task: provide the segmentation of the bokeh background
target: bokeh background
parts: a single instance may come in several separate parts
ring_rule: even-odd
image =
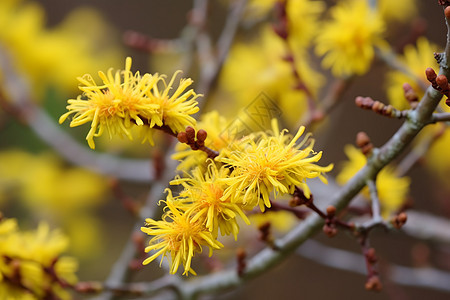
[[[127,31],[135,31],[157,39],[176,39],[182,34],[189,17],[192,1],[179,0],[155,1],[115,1],[48,0],[44,1],[25,1],[28,11],[15,19],[21,28],[4,27],[0,29],[0,41],[12,41],[28,49],[18,54],[26,56],[20,64],[25,68],[39,56],[55,62],[56,74],[46,75],[48,68],[37,66],[34,72],[31,87],[33,100],[44,108],[55,121],[65,110],[66,100],[78,94],[76,76],[110,67],[122,68],[125,56],[133,56],[133,69],[143,72],[171,72],[177,68],[177,57],[166,53],[149,53],[128,47],[124,42]],[[111,266],[120,254],[135,222],[134,216],[123,209],[123,203],[117,198],[117,187],[113,178],[104,178],[91,173],[83,173],[56,155],[22,121],[5,110],[0,112],[0,150],[2,154],[1,166],[12,181],[11,168],[29,175],[26,179],[17,179],[0,199],[1,210],[7,217],[17,217],[24,228],[35,226],[40,219],[46,219],[53,225],[61,227],[75,241],[70,253],[80,258],[79,278],[83,280],[104,280],[109,273]],[[221,296],[225,299],[269,299],[277,297],[281,299],[448,299],[449,294],[428,289],[401,286],[385,281],[385,288],[381,293],[365,292],[363,276],[322,266],[303,257],[293,255],[277,267],[235,291]],[[369,74],[356,78],[351,88],[343,94],[343,100],[320,127],[315,129],[316,147],[324,150],[323,164],[345,160],[343,146],[353,142],[357,132],[366,131],[376,146],[382,145],[400,125],[401,121],[384,118],[354,106],[354,98],[360,94],[382,100],[386,98],[384,76],[388,67],[376,60]],[[382,262],[412,266],[423,258],[427,263],[445,270],[450,270],[450,247],[419,240],[398,232],[386,233],[380,230],[373,234],[372,243],[376,248]],[[415,209],[427,211],[448,219],[450,214],[449,195],[433,172],[419,164],[408,173],[412,180],[411,193]],[[445,43],[446,31],[441,9],[434,1],[421,1],[419,13],[420,17],[392,28],[388,40],[394,43],[407,37],[413,27],[423,26],[425,36],[442,47]],[[100,139],[98,149],[126,157],[149,158],[155,155],[154,150],[138,142],[116,141],[110,146]],[[213,37],[218,37],[224,23],[227,1],[212,1],[208,26]],[[359,253],[359,247],[355,240],[345,234],[340,234],[332,239],[319,234],[314,238],[330,246]],[[119,185],[123,193],[139,203],[145,200],[150,184],[123,182]],[[154,263],[137,276],[141,280],[156,278],[161,272]],[[83,188],[89,192],[81,192],[70,201],[55,194]],[[71,135],[83,142],[86,127],[70,131]],[[13,40],[7,33],[23,29],[22,39]],[[66,36],[68,41],[58,43],[51,39],[58,34]],[[65,178],[65,183],[59,182],[59,187],[51,186],[54,177]],[[36,195],[52,199],[43,205]],[[9,9],[4,4],[0,4],[0,15]],[[53,32],[48,37],[32,30]],[[194,67],[189,75],[195,79],[198,75]],[[64,54],[70,52],[71,59],[64,60]],[[44,46],[39,38],[45,39],[48,44]]]

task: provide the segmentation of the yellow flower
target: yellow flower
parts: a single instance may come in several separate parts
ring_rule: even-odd
[[[447,125],[441,123],[438,124],[427,126],[420,136],[417,141],[418,147],[420,147],[420,143],[425,139],[425,142],[431,138],[432,140],[436,134],[441,134],[431,145],[429,149],[426,154],[425,164],[429,171],[436,176],[442,184],[442,187],[446,188],[448,191],[450,187],[450,158],[448,154],[448,150],[450,141],[450,128],[447,127]]]
[[[58,231],[50,231],[49,226],[45,223],[41,223],[36,231],[24,232],[18,230],[15,219],[0,219],[0,299],[41,299],[48,297],[62,299],[69,299],[70,294],[64,289],[68,287],[63,282],[70,284],[74,284],[77,280],[75,273],[78,267],[77,261],[70,257],[62,257],[61,254],[68,246],[68,239]]]
[[[407,74],[398,70],[393,70],[388,73],[386,82],[388,98],[391,105],[400,110],[409,109],[409,105],[404,95],[403,84],[408,83],[412,86],[413,90],[417,93],[420,99],[424,93],[424,86],[427,87],[429,83],[426,77],[425,72],[426,68],[430,67],[436,70],[440,67],[434,58],[433,53],[439,50],[436,45],[432,44],[424,37],[420,37],[417,41],[416,48],[412,45],[408,45],[404,48],[404,52],[403,56],[399,57],[399,60],[409,73]]]
[[[416,0],[398,0],[394,1],[388,0],[379,0],[378,8],[383,18],[387,21],[396,21],[405,22],[411,20],[417,13],[417,5]]]
[[[74,88],[74,78],[85,72],[102,68],[118,61],[120,51],[112,37],[111,30],[100,14],[92,9],[85,8],[72,10],[63,21],[50,29],[46,27],[46,19],[44,7],[37,1],[9,0],[1,0],[0,5],[0,43],[15,71],[25,78],[32,90],[33,100],[43,100],[49,86],[63,92],[72,92]]]
[[[149,263],[161,255],[164,258],[169,252],[171,259],[170,273],[175,274],[182,263],[185,270],[182,275],[188,275],[190,273],[196,275],[195,271],[191,268],[191,263],[194,253],[202,253],[202,245],[210,247],[210,255],[212,255],[212,249],[218,249],[223,246],[220,242],[216,241],[209,230],[198,220],[194,221],[186,214],[178,209],[176,206],[170,190],[169,189],[166,203],[168,209],[163,216],[162,220],[156,221],[150,218],[146,219],[146,226],[140,229],[145,233],[154,236],[150,241],[148,246],[145,248],[145,252],[149,252],[153,250],[158,250],[155,254],[144,260],[144,265]]]
[[[50,153],[35,155],[19,150],[0,151],[0,197],[7,201],[13,200],[30,213],[37,215],[44,215],[51,219],[52,223],[60,225],[71,238],[71,252],[79,256],[92,256],[100,244],[101,238],[95,223],[90,215],[93,209],[107,199],[108,184],[107,180],[99,175],[82,168],[74,167],[68,167],[56,156]]]
[[[293,1],[287,1],[287,5],[286,8],[288,21],[289,41],[293,47],[295,52],[302,48],[308,47],[313,37],[322,29],[318,22],[318,18],[325,8],[325,3],[322,1],[300,0],[295,0]]]
[[[177,88],[172,92],[175,79],[182,71],[177,71],[172,77],[168,85],[165,80],[165,75],[160,76],[157,83],[149,91],[148,96],[151,102],[159,106],[158,114],[154,115],[151,120],[150,127],[154,125],[161,126],[165,125],[170,127],[173,132],[177,133],[185,130],[187,126],[195,126],[196,120],[190,115],[197,113],[199,110],[196,99],[203,95],[199,94],[196,94],[193,89],[186,91],[187,88],[192,85],[193,80],[189,78],[182,78],[178,84]]]
[[[384,46],[384,42],[381,38],[385,28],[382,17],[369,7],[368,1],[354,0],[339,2],[336,6],[331,9],[331,20],[327,21],[318,33],[316,52],[320,55],[325,55],[322,62],[324,67],[330,68],[334,76],[339,77],[348,76],[354,74],[361,75],[367,71],[374,56],[374,46]]]
[[[290,1],[286,1],[286,10],[288,22],[289,38],[294,46],[299,46],[303,48],[307,46],[315,35],[319,27],[317,23],[317,20],[320,14],[325,8],[325,4],[323,1],[309,0],[294,0]],[[250,0],[246,8],[244,23],[246,18],[255,19],[261,19],[268,15],[275,6],[279,0]]]
[[[297,224],[298,220],[295,215],[291,212],[285,211],[279,210],[281,211],[273,211],[269,210],[263,213],[257,213],[249,215],[249,218],[254,226],[257,228],[265,223],[270,222],[272,228],[276,231],[282,233],[286,233],[291,229]]]
[[[286,56],[286,46],[280,38],[275,34],[270,26],[262,27],[254,40],[235,43],[230,52],[229,57],[220,78],[220,85],[227,93],[226,98],[218,102],[216,107],[220,107],[221,115],[225,111],[234,117],[236,116],[235,111],[230,112],[229,108],[236,107],[246,107],[253,104],[261,92],[265,93],[282,113],[281,117],[290,125],[294,126],[307,110],[308,106],[308,96],[305,91],[295,89],[296,82],[292,72],[292,66],[282,58]],[[295,59],[297,70],[304,84],[315,98],[324,80],[323,76],[311,67],[311,61],[305,51],[296,51]],[[278,117],[273,115],[266,120],[269,125],[272,117]],[[229,105],[231,100],[236,102]],[[230,101],[228,94],[232,96]]]
[[[248,3],[244,12],[244,21],[247,19],[261,19],[269,13],[273,8],[277,0],[249,0]]]
[[[127,57],[124,71],[117,71],[113,76],[112,69],[108,71],[107,75],[100,71],[99,75],[103,82],[103,85],[98,86],[89,74],[78,78],[82,85],[78,88],[84,92],[76,99],[69,99],[67,108],[69,111],[60,117],[60,123],[64,122],[69,115],[75,114],[70,124],[71,128],[91,121],[91,128],[86,138],[90,147],[94,150],[95,146],[93,138],[102,135],[106,129],[111,137],[112,134],[125,135],[132,139],[129,128],[135,124],[139,126],[145,125],[143,119],[148,122],[161,106],[157,104],[152,103],[146,95],[149,90],[155,85],[158,79],[157,75],[153,76],[148,73],[141,77],[138,71],[134,76],[130,70],[132,62],[131,58]]]
[[[89,74],[77,79],[83,84],[79,87],[84,93],[77,98],[68,100],[67,112],[60,117],[60,124],[70,115],[75,114],[70,124],[73,128],[91,121],[91,128],[86,138],[90,147],[95,149],[94,138],[102,135],[106,129],[111,137],[114,133],[120,136],[126,135],[132,141],[131,127],[147,125],[143,135],[143,141],[147,140],[153,145],[152,128],[156,126],[167,126],[175,133],[182,131],[189,125],[195,125],[195,119],[190,116],[199,110],[195,99],[200,96],[192,90],[185,91],[192,83],[191,79],[182,79],[174,92],[170,93],[175,79],[180,71],[176,71],[168,85],[165,80],[165,75],[151,75],[147,73],[142,76],[137,71],[134,75],[130,72],[132,60],[128,57],[123,71],[117,71],[114,75],[111,68],[107,74],[100,71],[99,75],[104,85],[97,85]]]
[[[103,201],[107,188],[107,183],[105,179],[98,175],[82,168],[72,167],[68,168],[64,166],[62,161],[56,156],[49,153],[45,153],[34,155],[17,149],[0,152],[0,193],[10,197],[18,196],[30,209],[53,214],[66,216],[73,215],[75,211],[85,210],[88,207],[96,206]]]
[[[230,186],[226,189],[223,198],[232,197],[233,201],[241,201],[245,204],[253,206],[259,205],[262,211],[271,206],[269,198],[270,193],[275,190],[275,198],[279,194],[293,193],[297,185],[303,189],[306,197],[310,198],[310,190],[306,183],[306,179],[318,177],[326,184],[326,180],[322,173],[328,172],[333,168],[332,164],[322,167],[315,164],[322,157],[322,152],[316,153],[313,149],[313,140],[304,149],[300,149],[308,141],[308,137],[296,145],[296,143],[306,129],[301,126],[293,138],[285,134],[285,130],[279,131],[277,120],[272,120],[273,135],[262,134],[258,141],[249,139],[247,147],[242,151],[232,151],[228,157],[220,155],[215,159],[222,162],[233,169],[229,178],[221,179]]]
[[[222,235],[228,235],[233,234],[236,240],[239,229],[236,217],[239,215],[248,225],[250,223],[244,212],[244,208],[242,203],[232,202],[230,198],[223,198],[223,194],[227,186],[219,179],[228,177],[229,170],[225,168],[218,170],[215,164],[210,160],[207,170],[204,175],[200,168],[193,169],[191,177],[173,180],[170,184],[175,184],[182,185],[184,189],[176,200],[182,203],[181,207],[191,219],[191,222],[201,222],[211,232],[214,238],[217,238],[219,229]]]
[[[380,171],[376,179],[376,186],[382,210],[382,216],[385,218],[394,213],[404,204],[409,191],[410,180],[409,177],[398,177],[395,170],[392,166],[387,166]],[[335,180],[340,184],[344,184],[349,180],[366,164],[367,160],[364,154],[357,148],[351,145],[347,145],[344,150],[349,160],[345,162],[341,171]],[[365,187],[362,192],[366,198],[370,199],[369,189]]]

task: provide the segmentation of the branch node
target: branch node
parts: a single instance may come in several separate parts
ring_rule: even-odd
[[[271,228],[271,223],[268,221],[258,226],[259,234],[258,238],[262,241],[269,245],[273,250],[278,250],[274,242],[274,239],[272,235]]]
[[[391,220],[391,224],[397,229],[399,229],[404,226],[407,220],[407,214],[404,212],[402,212],[397,215]]]
[[[390,105],[386,105],[382,102],[373,100],[371,97],[363,97],[359,96],[355,98],[355,104],[359,107],[365,109],[371,110],[378,114],[385,116],[390,117],[402,118],[403,116],[402,112],[396,109]]]
[[[209,156],[207,157],[212,159],[218,156],[219,154],[218,152],[205,146],[205,141],[207,137],[207,133],[205,130],[201,129],[196,132],[194,128],[190,126],[187,126],[185,132],[179,132],[177,136],[178,141],[182,143],[186,144],[191,147],[192,150],[199,150],[204,152]]]
[[[403,85],[404,95],[409,104],[412,109],[415,109],[417,106],[419,102],[419,98],[417,94],[409,83],[406,83]]]
[[[373,146],[370,139],[366,133],[361,131],[361,132],[358,133],[356,137],[356,144],[361,150],[363,154],[367,157],[371,155],[372,154]]]
[[[247,266],[246,257],[247,259],[247,254],[245,249],[244,248],[241,248],[237,249],[236,258],[237,256],[237,272],[239,277],[242,277],[244,273]]]
[[[382,290],[382,285],[380,280],[378,276],[374,275],[376,276],[371,276],[366,282],[365,286],[366,290],[374,291],[378,292]]]

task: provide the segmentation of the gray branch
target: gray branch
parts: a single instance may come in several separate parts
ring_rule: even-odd
[[[276,251],[270,248],[266,248],[257,254],[248,261],[248,266],[242,276],[238,276],[237,270],[232,269],[202,277],[183,283],[177,286],[182,298],[189,299],[204,293],[213,292],[238,286],[246,281],[263,273],[284,259],[308,239],[320,230],[324,220],[314,214],[301,223],[286,235],[280,239],[275,241],[278,250]],[[366,184],[367,180],[373,180],[381,169],[398,156],[410,143],[419,132],[430,122],[433,111],[435,110],[441,98],[441,94],[431,87],[428,87],[416,110],[411,111],[407,114],[405,122],[387,143],[379,149],[375,149],[372,156],[364,167],[344,186],[336,193],[329,203],[340,210],[347,206],[350,202]],[[448,76],[448,68],[441,68],[441,73]],[[450,43],[447,43],[446,49],[450,48]]]
[[[327,247],[316,241],[309,240],[296,251],[297,254],[313,261],[319,264],[333,268],[360,274],[366,276],[366,271],[363,263],[365,259],[362,255],[343,250]],[[393,282],[401,285],[426,288],[442,291],[450,292],[450,273],[431,268],[413,268],[390,264],[387,275],[389,279]]]
[[[12,104],[20,113],[20,117],[24,119],[32,131],[59,154],[68,161],[76,165],[81,166],[101,174],[127,180],[139,182],[150,182],[154,177],[154,169],[150,160],[129,159],[121,158],[109,154],[103,153],[99,154],[81,145],[61,128],[47,113],[32,102],[32,94],[28,87],[28,83],[24,81],[20,75],[15,71],[8,54],[4,49],[0,47],[0,68],[4,75],[4,87],[11,98]],[[8,101],[5,98],[1,101]]]

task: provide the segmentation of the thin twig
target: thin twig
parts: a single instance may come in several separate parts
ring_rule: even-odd
[[[450,113],[434,113],[432,117],[431,123],[432,122],[434,123],[439,122],[446,122],[450,121]]]
[[[397,70],[405,74],[411,78],[424,90],[426,90],[428,86],[427,85],[424,81],[415,74],[406,66],[402,63],[401,63],[397,57],[394,52],[393,52],[388,49],[381,49],[375,48],[375,54],[389,66],[392,68]]]
[[[374,222],[380,222],[382,219],[381,214],[380,203],[376,186],[375,182],[376,181],[371,179],[367,181],[367,185],[369,189],[372,207],[372,218]]]
[[[198,104],[202,107],[219,75],[230,49],[235,36],[240,24],[243,12],[248,0],[239,0],[232,3],[231,7],[226,19],[226,23],[217,43],[217,49],[218,53],[213,65],[206,67],[204,65],[202,70],[198,88],[199,92],[204,95],[203,101]]]
[[[161,214],[161,210],[156,206],[162,195],[162,191],[164,191],[167,186],[167,184],[175,173],[176,165],[173,160],[170,159],[170,151],[168,151],[165,158],[166,162],[166,168],[165,168],[162,176],[156,181],[155,181],[144,205],[139,212],[139,218],[133,228],[129,238],[120,256],[113,266],[109,275],[105,282],[106,286],[117,286],[123,284],[130,275],[131,270],[129,267],[129,263],[137,256],[134,240],[134,234],[142,234],[140,229],[143,224],[143,220],[146,218],[152,218],[157,219]],[[114,295],[110,290],[97,297],[96,300],[104,300],[111,299]]]
[[[316,241],[308,240],[295,252],[299,255],[321,265],[327,266],[332,268],[359,274],[366,275],[365,269],[361,263],[365,259],[362,255],[347,251],[328,247]],[[412,268],[390,264],[386,276],[393,282],[397,284],[408,286],[426,288],[446,292],[450,292],[450,273],[435,269],[429,268]]]

